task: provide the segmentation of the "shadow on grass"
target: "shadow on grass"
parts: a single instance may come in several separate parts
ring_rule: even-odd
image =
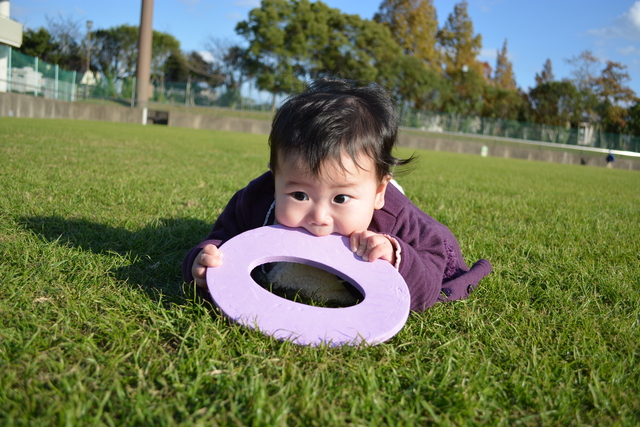
[[[58,216],[25,217],[20,221],[26,228],[52,242],[93,252],[97,254],[126,257],[131,264],[116,269],[112,272],[118,280],[124,281],[133,286],[138,286],[156,301],[160,293],[173,299],[184,299],[181,269],[182,260],[187,251],[197,244],[211,229],[211,224],[196,219],[158,219],[146,227],[136,231],[93,222],[83,219],[69,219]]]

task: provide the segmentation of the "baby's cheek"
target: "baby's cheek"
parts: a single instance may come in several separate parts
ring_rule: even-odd
[[[278,224],[284,225],[289,227],[293,227],[297,226],[297,222],[295,220],[295,213],[293,209],[288,209],[287,203],[283,203],[281,206],[276,205],[275,210],[275,217]]]

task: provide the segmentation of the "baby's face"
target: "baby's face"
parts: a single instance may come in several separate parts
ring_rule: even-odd
[[[302,227],[318,237],[335,233],[348,236],[354,232],[367,230],[372,218],[374,210],[382,208],[384,204],[384,196],[390,177],[379,182],[376,174],[374,162],[368,156],[362,155],[357,160],[360,167],[355,164],[347,153],[342,155],[343,170],[336,162],[326,161],[320,177],[315,177],[294,158],[280,161],[275,178],[275,216],[278,223],[290,227]]]

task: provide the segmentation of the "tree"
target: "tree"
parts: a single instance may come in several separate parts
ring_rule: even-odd
[[[58,46],[53,39],[53,38],[46,28],[41,27],[37,30],[27,29],[23,34],[23,41],[21,46],[18,50],[27,55],[37,57],[49,63],[58,64],[60,59],[58,52]]]
[[[165,62],[163,71],[166,81],[183,83],[189,81],[193,83],[204,83],[209,86],[219,86],[223,81],[224,77],[221,73],[219,67],[212,63],[205,60],[200,53],[193,51],[185,54],[179,51],[174,51]]]
[[[69,70],[82,71],[86,68],[86,40],[80,29],[80,21],[68,16],[64,17],[60,15],[56,18],[46,17],[48,31],[56,45],[56,53],[58,64]]]
[[[599,121],[599,116],[597,111],[597,105],[598,101],[594,91],[594,86],[597,75],[597,70],[600,63],[590,50],[586,50],[577,55],[565,61],[572,67],[571,74],[572,78],[571,80],[580,93],[582,110],[582,119],[586,122],[595,123]]]
[[[164,69],[165,80],[169,82],[186,82],[189,78],[190,75],[189,70],[187,63],[188,62],[187,58],[183,52],[173,52],[165,62]]]
[[[173,36],[167,33],[154,30],[152,36],[152,48],[151,71],[151,78],[164,82],[164,65],[166,61],[171,55],[174,52],[180,52],[180,42]]]
[[[443,27],[438,33],[438,42],[442,51],[442,59],[445,66],[445,74],[448,80],[446,87],[443,91],[443,109],[447,112],[468,115],[475,115],[480,113],[482,107],[485,82],[485,66],[476,59],[482,47],[482,40],[481,35],[474,35],[473,24],[467,12],[468,4],[465,0],[455,5],[454,10],[448,17]]]
[[[493,82],[498,88],[515,91],[516,89],[516,85],[512,63],[508,60],[507,43],[506,38],[501,51],[498,51],[497,55],[495,72]]]
[[[386,73],[394,73],[398,71],[387,67],[383,67],[383,64],[393,64],[398,56],[402,55],[401,49],[396,43],[387,27],[376,22],[362,19],[359,15],[342,14],[336,9],[330,9],[326,31],[329,43],[325,44],[313,42],[312,58],[309,76],[313,78],[325,75],[338,76],[349,79],[380,82],[392,76]]]
[[[580,93],[574,84],[568,80],[561,81],[552,81],[539,84],[529,92],[529,98],[533,112],[534,120],[538,123],[556,126],[566,126],[569,122],[573,127],[577,127],[581,120],[581,115],[582,109]]]
[[[482,47],[482,39],[481,35],[474,35],[473,24],[467,12],[468,4],[465,0],[455,5],[454,10],[448,17],[443,28],[439,31],[437,36],[438,42],[442,50],[442,58],[445,65],[445,72],[450,76],[458,76],[460,71],[464,68],[469,71],[474,70],[478,75],[482,76],[483,72],[482,66],[476,59]]]
[[[247,77],[250,72],[247,62],[246,53],[239,45],[227,39],[222,39],[210,37],[206,46],[208,51],[214,59],[214,62],[222,79],[220,83],[225,87],[225,96],[230,107],[234,108],[236,103],[241,100],[240,90]]]
[[[119,26],[106,29],[98,29],[93,33],[92,52],[92,61],[96,67],[108,80],[121,79],[135,76],[136,67],[138,55],[138,27],[124,24]]]
[[[443,84],[441,98],[442,102],[441,107],[444,112],[469,116],[474,115],[480,115],[483,107],[486,83],[484,76],[475,69],[466,69],[466,68],[455,73],[449,74]]]
[[[573,78],[572,81],[579,91],[590,90],[597,75],[597,70],[599,62],[590,50],[585,50],[578,55],[566,60],[566,62],[572,66],[571,74]]]
[[[523,98],[517,89],[506,89],[498,86],[490,85],[485,85],[484,88],[482,108],[480,112],[480,116],[509,120],[518,120],[521,116],[524,105]]]
[[[342,14],[338,9],[332,9],[320,1],[312,2],[308,0],[263,0],[260,7],[252,10],[247,21],[239,22],[235,31],[247,40],[249,45],[242,56],[248,73],[254,76],[259,89],[270,91],[274,96],[272,105],[274,109],[277,95],[297,92],[310,79],[329,75],[359,80],[380,81],[383,77],[380,70],[390,71],[388,67],[381,67],[382,64],[391,62],[402,52],[385,26],[369,20],[364,20],[357,15]]]
[[[23,35],[23,43],[19,50],[28,55],[37,57],[44,61],[61,66],[68,70],[76,71],[80,71],[84,70],[85,64],[85,53],[82,43],[82,38],[79,28],[79,22],[75,21],[71,18],[60,17],[56,18],[46,17],[47,23],[47,28],[41,27],[37,30],[27,29]]]
[[[393,92],[398,102],[416,109],[432,110],[439,111],[442,104],[442,96],[443,88],[446,83],[440,73],[430,69],[426,68],[423,61],[417,57],[404,55],[398,55],[391,61],[383,63],[379,66],[380,76],[380,83]]]
[[[608,132],[619,133],[624,133],[626,125],[627,107],[638,101],[634,91],[625,84],[630,79],[628,73],[625,72],[626,66],[620,63],[607,61],[606,66],[602,71],[600,76],[594,79],[594,92],[598,100],[597,110],[600,116],[603,129]]]
[[[249,45],[245,52],[246,62],[246,69],[255,76],[258,87],[273,94],[272,108],[275,108],[276,95],[295,92],[303,86],[300,77],[304,76],[303,64],[308,54],[303,47],[306,41],[305,35],[301,33],[301,29],[294,22],[294,10],[295,4],[286,0],[263,0],[260,7],[250,11],[248,19],[237,24],[236,32],[247,40]]]
[[[139,27],[125,24],[107,29],[98,29],[93,33],[92,52],[92,62],[107,79],[122,79],[135,76],[138,56]],[[164,80],[165,63],[174,52],[180,53],[180,42],[172,35],[154,30],[152,38],[151,78],[157,80]]]
[[[199,52],[193,51],[187,55],[187,67],[189,71],[189,76],[193,82],[205,83],[209,86],[215,87],[221,85],[224,81],[225,76],[221,72],[219,67],[215,64],[204,59],[202,55]]]
[[[436,11],[432,0],[383,0],[378,11],[374,17],[374,21],[381,23],[387,26],[398,45],[403,49],[405,55],[415,57],[421,60],[431,69],[440,69],[441,65],[438,51],[436,47],[438,26]]]
[[[543,64],[543,69],[541,73],[535,75],[535,80],[538,85],[551,82],[555,79],[552,68],[552,63],[550,59],[547,59],[544,65]]]
[[[626,124],[625,129],[625,133],[637,136],[640,136],[640,100],[627,110]]]

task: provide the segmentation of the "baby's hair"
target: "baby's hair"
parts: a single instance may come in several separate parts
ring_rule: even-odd
[[[279,108],[274,117],[269,138],[270,150],[270,167],[274,174],[278,171],[279,159],[287,159],[294,155],[303,165],[308,167],[312,175],[319,176],[322,172],[323,163],[327,160],[334,160],[344,169],[341,160],[342,155],[345,151],[359,168],[357,159],[360,154],[365,154],[373,160],[376,168],[376,174],[379,180],[393,173],[396,167],[408,165],[415,158],[402,159],[394,157],[392,152],[397,142],[398,118],[392,99],[382,87],[376,84],[337,79],[319,79],[311,83],[307,90],[291,97]]]

